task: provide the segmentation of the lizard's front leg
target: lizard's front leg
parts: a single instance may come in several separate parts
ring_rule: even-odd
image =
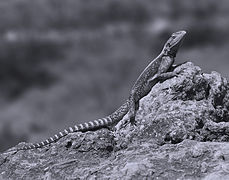
[[[188,62],[189,61],[184,61],[184,62],[177,64],[173,64],[169,69],[169,71],[174,71],[174,69]]]
[[[185,63],[181,63],[177,65],[173,65],[169,68],[169,72],[162,73],[157,75],[157,78],[160,82],[171,78],[173,77],[177,77],[179,73],[180,74],[182,71],[182,70],[178,72],[173,70],[176,70],[174,69],[186,63],[188,62],[183,62]]]
[[[177,76],[179,75],[175,72],[167,72],[165,73],[159,74],[157,77],[157,78],[159,81],[163,81],[169,79],[173,77]]]
[[[148,79],[148,83],[151,84],[151,82],[153,82],[155,80],[163,81],[169,79],[178,75],[176,72],[165,72],[167,73],[156,74],[158,75],[151,77],[153,78]]]
[[[155,80],[163,81],[167,79],[171,78],[178,75],[177,74],[176,72],[168,72],[168,70],[172,67],[174,60],[175,59],[169,56],[165,56],[163,57],[162,58],[161,63],[156,74],[152,77],[148,79],[148,82],[149,84]]]

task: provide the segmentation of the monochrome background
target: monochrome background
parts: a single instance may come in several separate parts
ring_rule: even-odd
[[[113,112],[126,99],[135,80],[147,64],[159,54],[165,42],[172,32],[183,30],[187,31],[186,39],[176,58],[176,63],[181,63],[185,61],[190,61],[199,66],[206,72],[217,71],[229,79],[229,4],[228,0],[122,0],[0,0],[0,7],[0,145],[0,152],[22,141],[31,142],[38,142],[72,125],[103,117]]]

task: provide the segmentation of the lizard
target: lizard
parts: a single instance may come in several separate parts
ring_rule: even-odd
[[[172,34],[164,45],[164,46],[160,54],[148,64],[148,65],[142,72],[134,84],[130,92],[130,94],[126,101],[115,111],[111,114],[104,118],[99,119],[88,122],[70,127],[49,138],[42,142],[30,145],[26,145],[22,147],[15,149],[18,150],[24,150],[31,149],[40,148],[47,145],[57,141],[61,138],[65,136],[70,133],[77,132],[83,132],[95,130],[100,129],[106,127],[113,126],[116,124],[128,113],[129,119],[131,124],[135,124],[135,118],[136,112],[139,108],[139,103],[140,99],[147,95],[150,91],[153,86],[161,80],[165,80],[178,75],[174,72],[168,72],[171,67],[173,66],[177,52],[186,33],[186,31],[179,31]]]

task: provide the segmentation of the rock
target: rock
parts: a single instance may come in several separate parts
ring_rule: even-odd
[[[209,74],[203,73],[199,67],[195,66],[192,63],[188,62],[174,69],[179,74],[178,76],[156,84],[152,89],[150,93],[140,101],[140,108],[136,116],[136,127],[125,123],[127,116],[117,125],[121,128],[115,131],[111,131],[107,129],[103,129],[92,132],[80,133],[82,132],[72,133],[64,137],[57,142],[43,148],[32,150],[19,151],[15,153],[12,149],[0,155],[0,179],[93,179],[229,179],[229,86],[226,79],[216,72]],[[24,145],[24,143],[20,143],[18,146]]]

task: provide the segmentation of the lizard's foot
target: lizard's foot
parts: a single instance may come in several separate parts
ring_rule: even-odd
[[[121,129],[125,129],[125,128],[127,125],[128,120],[126,119],[124,119],[122,120],[115,125],[114,130],[116,131],[120,131]]]
[[[173,71],[173,72],[177,74],[178,77],[180,74],[180,76],[185,72],[184,69],[180,68],[178,68]]]
[[[136,126],[136,122],[135,117],[130,117],[130,122],[132,126]]]
[[[115,131],[118,131],[122,129],[126,129],[126,127],[130,124],[132,127],[133,125],[136,126],[136,123],[135,118],[126,118],[124,119],[117,124],[114,128],[115,128]]]

